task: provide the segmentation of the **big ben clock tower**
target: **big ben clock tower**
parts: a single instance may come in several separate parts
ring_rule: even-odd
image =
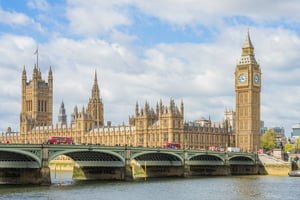
[[[242,48],[242,55],[236,67],[235,74],[235,80],[236,102],[236,145],[240,147],[241,151],[250,152],[256,152],[260,146],[260,102],[261,80],[261,72],[259,64],[256,61],[254,53],[254,48],[250,39],[249,32],[248,30],[246,39]]]

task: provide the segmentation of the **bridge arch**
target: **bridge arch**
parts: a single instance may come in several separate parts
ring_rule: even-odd
[[[65,155],[71,158],[80,166],[110,166],[121,167],[125,166],[125,158],[124,158],[119,154],[115,152],[106,150],[101,150],[95,149],[91,150],[77,149],[70,149],[66,150],[56,151],[49,156],[48,161],[49,162],[55,158],[60,155]]]
[[[249,156],[245,156],[238,155],[234,156],[233,156],[229,158],[229,161],[230,165],[255,165],[256,162],[255,159]]]
[[[145,160],[147,162],[147,166],[182,166],[184,163],[184,159],[179,155],[175,153],[171,152],[159,152],[147,151],[145,152],[141,152],[136,154],[131,157],[131,160],[134,160],[140,164],[143,165],[145,164]]]
[[[15,149],[10,149],[12,148],[8,149],[4,149],[6,150],[1,149],[0,151],[0,155],[1,167],[18,168],[40,168],[42,164],[41,157],[41,151],[35,151],[33,150],[32,152],[28,151],[21,150]]]
[[[183,168],[184,164],[184,160],[180,155],[173,152],[162,151],[158,150],[160,151],[143,151],[131,156],[131,166],[133,170],[133,174],[135,177],[135,175],[139,176],[139,174],[143,174],[148,177],[182,177],[184,174]]]
[[[201,154],[196,154],[191,156],[188,158],[189,164],[190,165],[224,165],[225,162],[224,157],[219,156],[221,155],[212,155],[200,153]]]
[[[110,180],[115,179],[120,180],[124,179],[125,158],[122,157],[122,155],[110,150],[100,149],[91,149],[93,148],[81,149],[83,148],[76,149],[70,148],[72,149],[53,149],[49,156],[48,161],[49,162],[56,157],[60,155],[65,155],[69,157],[74,160],[75,164],[73,168],[73,173],[72,178],[82,180]]]

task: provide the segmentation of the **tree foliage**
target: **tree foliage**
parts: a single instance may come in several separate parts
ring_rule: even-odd
[[[263,149],[268,150],[273,150],[275,147],[275,134],[274,130],[268,130],[264,133],[265,134],[261,136],[261,145]]]
[[[291,152],[292,151],[294,147],[293,144],[285,144],[284,147],[284,152]]]
[[[297,153],[300,151],[300,138],[297,138],[295,141],[294,146],[293,144],[293,148],[294,152],[298,152]]]

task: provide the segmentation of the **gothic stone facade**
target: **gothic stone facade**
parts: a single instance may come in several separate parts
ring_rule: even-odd
[[[129,125],[112,126],[110,122],[104,125],[104,108],[100,94],[96,72],[91,96],[87,108],[83,107],[80,112],[75,105],[74,112],[71,117],[71,123],[67,124],[66,116],[63,101],[61,106],[58,118],[58,124],[53,125],[52,121],[53,99],[53,77],[51,67],[48,74],[48,82],[42,79],[41,73],[38,67],[34,67],[32,80],[27,81],[26,71],[24,66],[22,77],[22,95],[20,121],[20,133],[7,132],[0,137],[1,142],[9,141],[12,143],[42,143],[46,142],[49,136],[61,136],[74,138],[75,143],[79,143],[109,145],[122,145],[152,147],[161,147],[164,143],[169,142],[180,143],[182,147],[187,148],[207,149],[211,146],[237,146],[241,147],[243,151],[255,151],[259,146],[260,102],[260,79],[261,75],[259,66],[256,62],[254,56],[252,44],[248,33],[243,49],[241,60],[237,66],[235,74],[236,92],[236,116],[233,111],[229,112],[226,111],[224,121],[217,126],[209,120],[204,123],[192,123],[184,121],[184,104],[181,100],[180,107],[176,106],[174,100],[171,98],[168,106],[163,105],[162,100],[157,104],[155,109],[151,108],[147,101],[141,110],[136,102],[135,115],[129,118]]]
[[[150,147],[162,147],[163,143],[169,142],[180,143],[182,147],[207,149],[211,146],[234,146],[235,140],[233,130],[225,120],[222,126],[217,127],[211,126],[211,122],[204,124],[200,124],[184,122],[184,105],[182,100],[179,109],[175,104],[174,100],[171,98],[168,106],[163,105],[162,101],[157,104],[156,109],[150,108],[148,102],[140,111],[138,104],[136,104],[135,115],[129,118],[129,125],[112,126],[110,122],[104,125],[104,110],[97,79],[96,73],[92,89],[92,93],[87,108],[83,107],[80,112],[76,105],[74,111],[71,117],[71,123],[67,125],[67,119],[63,101],[59,110],[58,123],[55,125],[52,124],[53,78],[51,67],[48,74],[48,82],[43,80],[39,68],[35,66],[32,75],[32,80],[27,81],[27,74],[24,66],[22,77],[22,104],[20,116],[20,133],[14,133],[8,132],[0,137],[3,143],[7,141],[14,143],[45,143],[50,136],[61,136],[74,138],[75,143],[110,145],[124,145]]]

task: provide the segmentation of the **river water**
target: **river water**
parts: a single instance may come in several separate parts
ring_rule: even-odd
[[[300,199],[300,178],[295,177],[273,176],[237,176],[215,177],[174,178],[152,179],[131,182],[117,181],[73,181],[70,172],[63,172],[61,180],[59,174],[55,176],[52,172],[52,186],[31,186],[9,185],[0,185],[0,199],[43,200],[116,200],[120,199],[131,200],[176,200],[196,200],[201,199],[206,200],[241,200],[245,199],[266,200],[293,200]]]

